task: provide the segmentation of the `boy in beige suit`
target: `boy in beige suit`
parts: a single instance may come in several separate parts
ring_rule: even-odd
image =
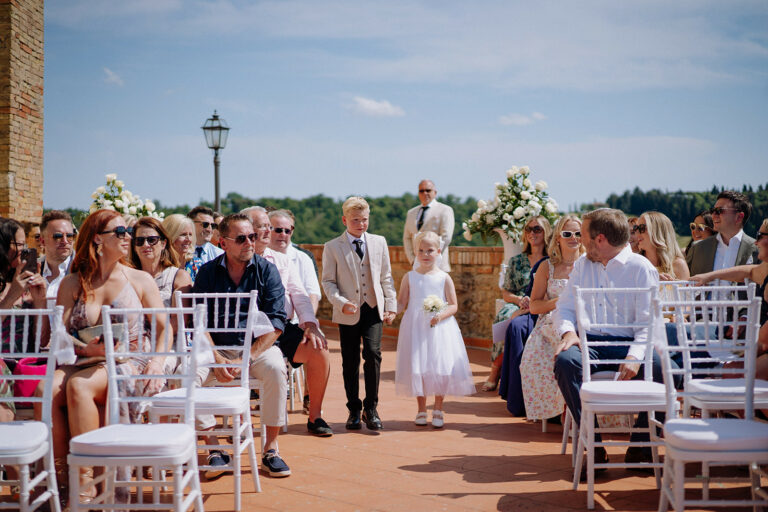
[[[391,325],[397,308],[387,243],[382,236],[367,233],[370,209],[368,203],[361,197],[352,196],[344,202],[342,220],[347,229],[341,236],[325,243],[322,260],[322,286],[333,307],[333,321],[339,324],[344,382],[349,413],[345,428],[356,431],[361,428],[361,417],[371,431],[383,429],[377,410],[381,352],[382,321]],[[361,337],[366,399],[359,400],[359,374]]]

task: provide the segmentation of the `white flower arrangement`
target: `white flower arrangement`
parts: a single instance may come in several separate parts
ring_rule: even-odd
[[[471,240],[473,234],[480,233],[484,239],[490,236],[495,236],[495,230],[500,229],[510,237],[513,241],[518,242],[522,239],[523,229],[529,218],[540,215],[546,217],[553,226],[558,216],[558,206],[555,200],[549,196],[547,191],[548,185],[545,181],[540,180],[533,184],[530,177],[530,169],[526,166],[521,167],[513,167],[506,171],[507,180],[504,184],[496,183],[494,187],[494,198],[489,201],[481,200],[477,202],[478,209],[462,224],[464,239]]]
[[[437,315],[447,307],[446,303],[439,297],[435,295],[428,295],[423,302],[423,309],[426,315]],[[430,327],[434,327],[434,326],[430,324]]]
[[[439,297],[435,295],[429,295],[424,299],[423,306],[425,312],[430,313],[438,313],[445,309],[446,305],[444,301]]]
[[[124,215],[133,215],[137,217],[142,217],[146,216],[158,219],[163,219],[166,214],[157,211],[156,206],[151,200],[143,200],[138,196],[125,189],[125,185],[123,181],[117,179],[117,174],[106,174],[106,186],[98,186],[91,196],[93,201],[89,209],[89,214],[101,209],[107,209],[114,210]]]

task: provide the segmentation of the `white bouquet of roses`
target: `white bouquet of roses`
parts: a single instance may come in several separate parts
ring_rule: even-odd
[[[435,316],[446,308],[446,303],[439,297],[435,295],[428,295],[424,300],[423,304],[423,308],[424,312],[428,315]],[[429,326],[434,327],[433,324]]]
[[[547,218],[553,226],[558,216],[558,204],[546,191],[548,184],[542,180],[533,183],[530,176],[530,170],[527,166],[519,167],[513,167],[507,170],[505,183],[495,183],[495,193],[493,199],[487,200],[479,200],[477,204],[478,208],[462,225],[465,239],[471,240],[473,233],[480,233],[484,239],[489,236],[495,234],[494,230],[499,229],[506,233],[515,242],[520,242],[526,222],[532,217],[541,215]]]
[[[114,210],[124,215],[132,215],[138,218],[146,216],[158,219],[164,218],[165,213],[157,211],[154,203],[149,200],[143,200],[138,196],[133,194],[125,188],[124,182],[117,179],[117,174],[106,174],[106,185],[98,187],[91,195],[93,202],[90,207],[89,214],[101,209],[107,209]]]

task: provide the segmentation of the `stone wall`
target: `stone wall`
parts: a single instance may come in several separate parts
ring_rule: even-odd
[[[43,77],[44,63],[43,40],[43,0],[0,0],[0,216],[8,216],[21,220],[39,220],[42,214],[43,172]]]
[[[456,287],[458,302],[458,312],[456,317],[468,346],[489,347],[491,338],[491,325],[495,312],[495,300],[501,296],[498,286],[499,269],[503,259],[503,247],[451,247],[450,253],[451,275]],[[390,246],[389,250],[395,284],[398,290],[403,276],[410,268],[403,246]],[[332,314],[332,307],[324,296],[317,315],[320,319],[330,321]],[[311,251],[314,255],[321,273],[323,245],[304,244],[303,247]],[[400,316],[392,327],[398,328]],[[390,334],[395,331],[387,329]]]

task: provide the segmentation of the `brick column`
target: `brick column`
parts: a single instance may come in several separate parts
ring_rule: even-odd
[[[43,0],[0,0],[0,216],[12,217],[18,220],[39,220],[42,214],[43,170],[43,79],[44,61],[43,38],[44,29]]]

